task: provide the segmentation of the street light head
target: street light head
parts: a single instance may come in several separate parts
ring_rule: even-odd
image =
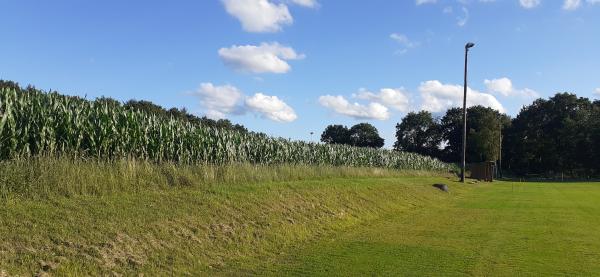
[[[470,42],[466,44],[465,47],[467,49],[471,48],[475,46],[475,44],[471,42]]]

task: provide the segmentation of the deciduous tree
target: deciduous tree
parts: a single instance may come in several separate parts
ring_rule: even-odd
[[[349,130],[346,126],[340,125],[328,125],[324,131],[321,136],[321,141],[325,143],[336,144],[350,144],[350,135]]]
[[[377,129],[372,125],[368,123],[360,123],[351,127],[349,131],[351,144],[355,146],[364,147],[381,148],[384,144],[384,139],[380,137]]]
[[[394,145],[394,149],[400,151],[412,152],[437,157],[440,155],[440,145],[442,138],[441,130],[440,126],[433,117],[431,113],[427,111],[422,111],[418,113],[411,112],[404,117],[401,123],[396,125],[396,138],[397,140]]]

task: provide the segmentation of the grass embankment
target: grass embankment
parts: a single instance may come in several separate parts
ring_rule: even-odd
[[[452,186],[453,193],[447,195],[432,188],[431,182],[447,180],[443,177],[419,177],[424,173],[360,168],[341,168],[298,166],[253,166],[247,165],[213,166],[190,166],[158,165],[136,162],[103,163],[48,159],[39,159],[34,161],[2,162],[0,169],[0,274],[21,275],[48,273],[60,275],[95,275],[116,274],[181,275],[190,274],[251,273],[296,251],[300,245],[340,232],[390,213],[443,203],[464,193],[467,188]]]

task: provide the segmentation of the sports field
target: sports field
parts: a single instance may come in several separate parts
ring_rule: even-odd
[[[600,183],[523,183],[497,182],[492,185],[479,185],[459,199],[404,213],[391,213],[381,218],[307,246],[300,251],[288,256],[269,269],[270,273],[301,275],[336,275],[341,276],[360,275],[365,276],[384,275],[439,276],[549,276],[554,275],[577,276],[600,276],[600,189]]]

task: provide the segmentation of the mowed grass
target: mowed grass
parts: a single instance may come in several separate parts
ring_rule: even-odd
[[[306,246],[299,251],[263,268],[262,275],[353,276],[553,276],[600,276],[600,183],[524,183],[496,182],[492,184],[466,185],[474,188],[463,196],[440,202],[406,213],[390,213],[380,218]]]

